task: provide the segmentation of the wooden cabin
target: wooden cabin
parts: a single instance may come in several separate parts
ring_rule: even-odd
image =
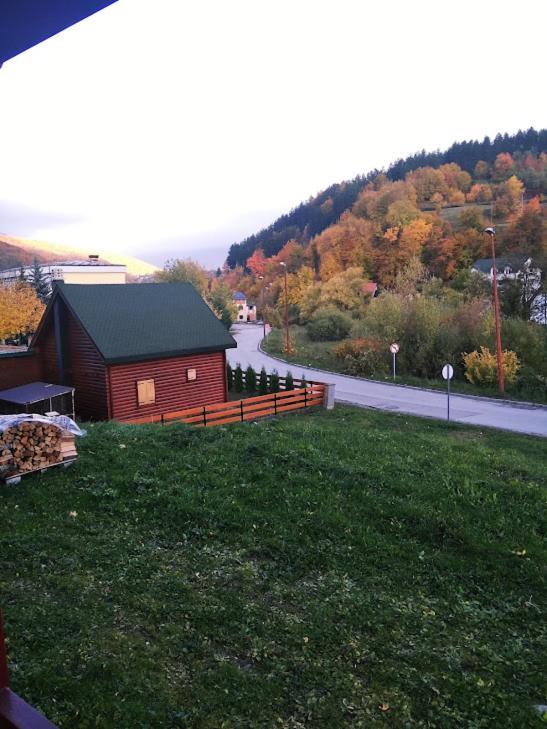
[[[40,362],[42,379],[46,382],[74,386],[76,414],[81,419],[127,419],[200,405],[219,403],[227,400],[225,349],[236,347],[236,342],[193,287],[187,283],[70,285],[58,283],[32,342],[32,350]]]

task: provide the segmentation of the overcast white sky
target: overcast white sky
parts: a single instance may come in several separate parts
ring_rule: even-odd
[[[190,255],[209,265],[221,264],[231,243],[251,233],[327,185],[383,165],[422,148],[444,148],[457,140],[546,125],[547,113],[544,76],[547,5],[543,0],[500,1],[316,0],[199,0],[122,0],[4,64],[0,72],[0,232],[129,253],[161,265],[166,257]]]

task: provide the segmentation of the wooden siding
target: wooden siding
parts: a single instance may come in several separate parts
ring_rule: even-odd
[[[42,380],[42,373],[41,362],[35,353],[23,354],[15,354],[8,353],[0,355],[0,390],[8,389],[33,382]]]
[[[71,314],[68,320],[68,328],[70,359],[70,384],[75,387],[75,405],[77,416],[83,419],[101,420],[108,419],[107,372],[105,363],[94,344],[80,324]]]
[[[39,338],[35,345],[36,352],[41,362],[44,381],[54,384],[59,384],[59,374],[57,364],[57,358],[52,316],[50,316],[44,325]]]
[[[212,353],[183,356],[109,366],[110,417],[120,420],[124,420],[141,416],[159,414],[172,410],[225,402],[226,398],[225,353],[221,351]],[[137,399],[137,380],[155,379],[155,403],[138,407]],[[197,377],[195,381],[187,382],[186,369],[196,369]]]
[[[57,363],[57,355],[52,315],[46,321],[36,344],[37,353],[41,361],[44,380],[55,384],[68,384],[75,387],[75,407],[77,418],[99,420],[108,418],[108,409],[106,377],[106,367],[102,358],[92,341],[76,319],[69,312],[66,320],[68,324],[64,331],[68,339],[67,346],[69,358],[66,383],[61,383]]]

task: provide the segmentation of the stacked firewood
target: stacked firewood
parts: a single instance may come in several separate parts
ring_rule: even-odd
[[[23,421],[9,428],[0,434],[0,476],[4,478],[27,472],[44,468],[76,457],[75,436],[67,431],[49,423]]]

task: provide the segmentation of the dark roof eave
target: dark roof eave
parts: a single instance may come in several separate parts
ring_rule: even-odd
[[[189,356],[195,354],[204,354],[222,351],[233,348],[237,348],[237,342],[231,344],[219,345],[212,347],[195,348],[184,350],[179,350],[168,352],[162,352],[134,355],[126,357],[116,357],[112,358],[104,357],[105,364],[110,365],[144,361],[148,361],[171,358],[182,356]]]

